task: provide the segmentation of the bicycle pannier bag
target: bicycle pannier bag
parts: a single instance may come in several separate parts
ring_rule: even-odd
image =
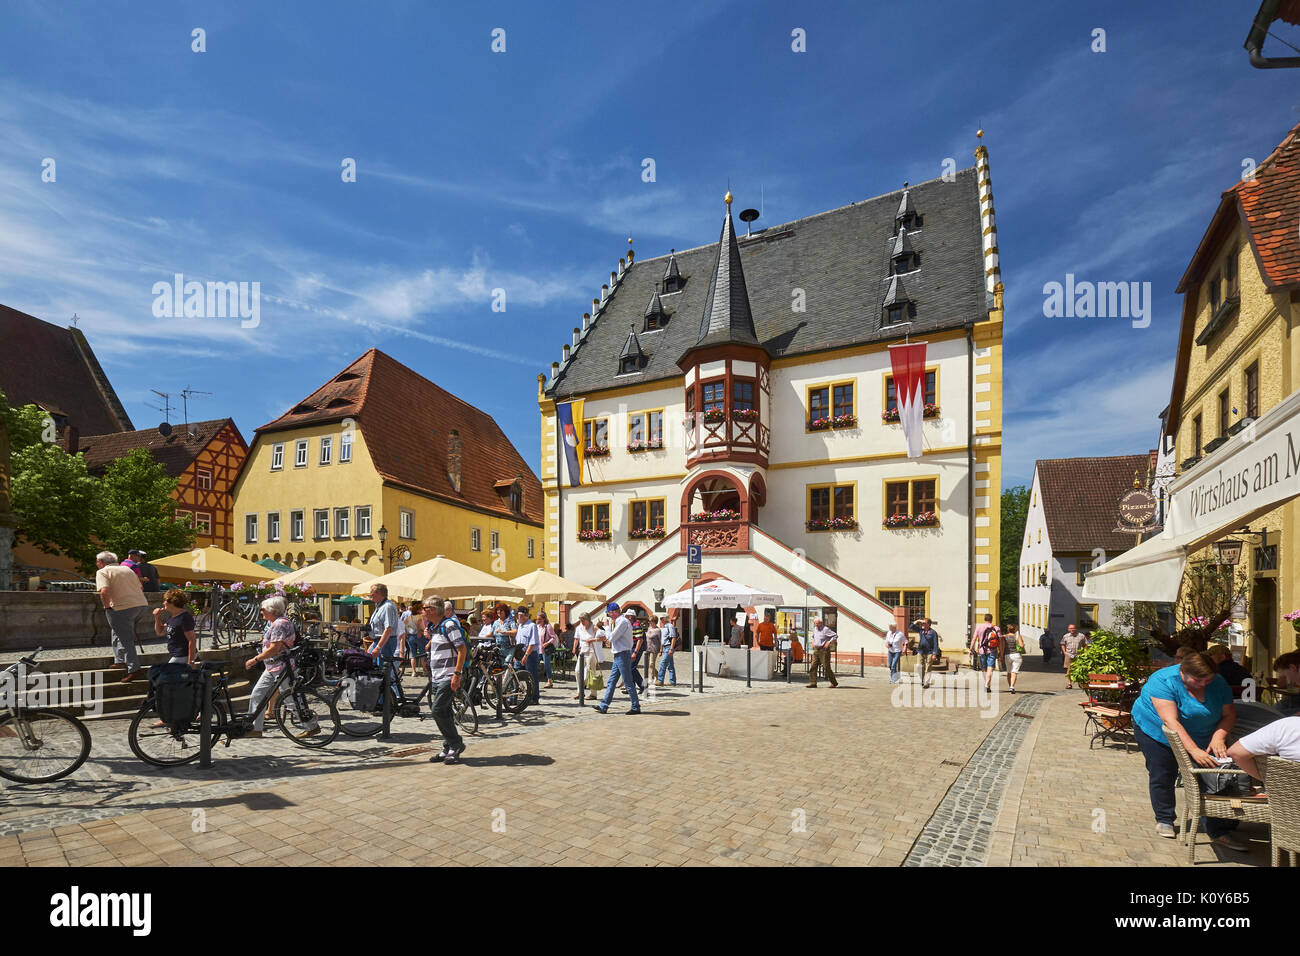
[[[200,673],[183,663],[165,663],[151,666],[149,678],[155,702],[155,709],[159,719],[170,725],[184,725],[198,718],[201,703],[201,692]]]
[[[356,650],[343,650],[339,655],[342,668],[346,673],[354,673],[375,670],[378,666],[373,658],[364,651]]]
[[[381,677],[365,675],[345,678],[344,682],[346,699],[351,708],[356,711],[367,712],[373,711],[378,704],[383,682]]]

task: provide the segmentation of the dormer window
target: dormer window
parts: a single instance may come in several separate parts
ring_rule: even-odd
[[[684,280],[680,273],[678,265],[675,258],[675,250],[670,251],[670,259],[667,265],[663,279],[663,289],[664,293],[673,293],[678,291],[684,286]]]
[[[907,317],[907,306],[902,304],[886,306],[884,320],[886,325],[891,325],[900,323],[906,321]]]
[[[644,331],[649,332],[664,328],[668,322],[668,316],[664,311],[659,292],[655,291],[644,314]]]
[[[629,329],[629,334],[619,358],[619,374],[626,374],[640,372],[648,362],[648,357],[642,349],[634,326]]]
[[[895,234],[905,230],[914,230],[920,226],[920,218],[915,206],[912,202],[906,182],[904,190],[895,218]]]
[[[620,374],[634,373],[639,371],[637,358],[633,357],[625,357],[620,360]]]
[[[918,264],[918,257],[909,237],[907,230],[903,227],[891,242],[890,256],[891,262],[891,272],[895,275],[899,275],[916,270]]]
[[[522,494],[522,489],[519,483],[515,482],[510,488],[509,497],[509,505],[511,512],[516,513],[522,512],[523,505]]]
[[[896,274],[891,276],[884,300],[882,304],[883,316],[883,324],[887,326],[907,321],[910,317],[912,303],[903,284],[903,280]]]

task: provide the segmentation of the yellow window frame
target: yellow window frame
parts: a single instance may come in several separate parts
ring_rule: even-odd
[[[924,608],[919,618],[930,617],[931,606],[930,602],[931,592],[930,587],[906,586],[893,586],[891,587],[877,587],[876,592],[876,599],[892,607],[896,606],[884,601],[883,595],[896,591],[899,595],[899,603],[904,605],[903,598],[907,592],[924,593]]]
[[[939,405],[940,387],[940,367],[936,365],[927,365],[924,370],[924,374],[934,373],[935,380],[934,393],[934,404]],[[888,410],[888,387],[894,376],[890,373],[885,373],[882,377],[882,396],[881,409],[882,413]]]
[[[647,521],[649,521],[651,513],[650,506],[656,502],[663,504],[663,526],[666,530],[667,513],[666,502],[666,497],[655,497],[653,498],[634,498],[629,500],[627,514],[627,527],[630,532],[636,527],[633,522],[633,507],[637,504],[645,504]],[[655,526],[647,524],[647,528]]]
[[[830,491],[830,518],[844,517],[835,513],[835,488],[851,488],[853,496],[853,509],[851,514],[847,516],[856,520],[859,501],[857,480],[850,482],[839,482],[812,484],[806,486],[805,503],[806,511],[805,522],[811,521],[811,499],[813,491],[825,489]]]
[[[600,530],[600,525],[598,518],[599,513],[598,508],[606,508],[606,530],[612,534],[612,501],[601,501],[583,502],[578,504],[578,516],[576,532],[583,531],[583,509],[592,509],[592,530]]]
[[[643,427],[646,435],[642,440],[648,444],[651,440],[649,424],[649,417],[657,413],[660,417],[660,443],[663,444],[664,420],[665,408],[657,408],[643,409],[628,413],[627,420],[627,445],[632,443],[633,418],[640,416],[644,419]]]
[[[933,481],[935,489],[935,510],[937,527],[941,501],[940,474],[909,477],[888,478],[882,479],[881,490],[882,524],[888,517],[888,484],[906,483],[908,487],[908,512],[909,516],[916,514],[915,482]]]
[[[812,411],[811,392],[823,389],[827,390],[827,411],[830,418],[834,418],[834,388],[841,386],[853,386],[853,397],[850,414],[858,418],[858,401],[859,393],[858,382],[856,378],[810,383],[805,385],[804,423],[806,432],[815,431],[809,426],[812,419]]]

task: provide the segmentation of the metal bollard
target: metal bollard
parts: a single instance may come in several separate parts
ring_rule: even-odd
[[[746,684],[747,688],[752,687],[751,676],[751,649],[748,645],[746,648]]]
[[[865,649],[860,649],[860,677],[865,677]]]
[[[212,747],[212,708],[211,677],[209,672],[206,668],[201,671],[200,681],[201,697],[200,720],[200,750],[199,765],[203,768],[209,768],[212,763],[211,753]]]
[[[384,668],[381,687],[381,692],[383,703],[383,715],[380,739],[388,740],[390,736],[390,727],[392,715],[391,672],[392,668],[390,664]]]
[[[703,693],[704,689],[705,657],[705,652],[702,648],[699,655],[700,666],[698,671],[699,675],[699,681],[698,692]]]
[[[579,707],[585,707],[586,699],[586,694],[584,677],[585,665],[585,655],[579,654],[576,663],[576,679],[577,683]]]

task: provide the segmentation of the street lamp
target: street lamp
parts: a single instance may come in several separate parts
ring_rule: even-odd
[[[381,526],[378,532],[378,537],[380,545],[381,559],[381,570],[386,572],[387,568],[386,562],[387,558],[386,545],[386,541],[388,533],[386,528],[381,522]]]

